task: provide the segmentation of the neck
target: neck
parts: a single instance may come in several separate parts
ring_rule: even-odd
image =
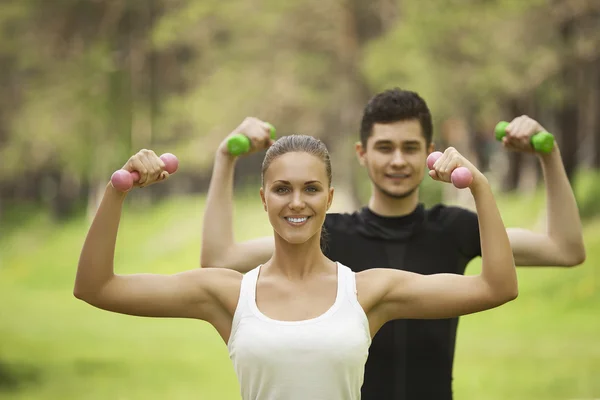
[[[396,198],[384,193],[377,187],[373,187],[371,196],[368,205],[369,209],[377,215],[395,217],[407,215],[413,212],[417,207],[419,199],[419,188],[416,189],[406,197]]]
[[[323,271],[332,265],[332,261],[326,258],[320,247],[320,231],[304,243],[298,244],[290,244],[275,232],[275,249],[272,257],[265,267],[272,273],[282,274],[291,280],[302,279],[309,275]]]

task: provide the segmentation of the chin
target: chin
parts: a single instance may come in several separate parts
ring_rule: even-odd
[[[415,193],[419,186],[409,187],[410,186],[402,187],[392,187],[378,186],[378,189],[385,195],[391,198],[397,199],[401,199],[406,198],[410,196]]]
[[[279,233],[279,236],[286,242],[290,244],[296,245],[300,245],[308,242],[311,238],[315,236],[315,233],[310,233],[294,232],[292,233],[283,231]]]

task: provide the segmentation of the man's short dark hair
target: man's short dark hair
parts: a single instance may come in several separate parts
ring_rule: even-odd
[[[430,111],[425,101],[415,92],[404,90],[397,88],[393,88],[377,94],[371,98],[365,107],[361,123],[360,136],[362,145],[366,148],[367,140],[371,136],[374,125],[378,123],[384,124],[410,120],[418,120],[420,124],[427,147],[432,142],[433,128],[432,120]]]

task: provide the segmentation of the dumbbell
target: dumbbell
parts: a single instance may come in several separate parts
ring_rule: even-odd
[[[451,180],[453,184],[456,188],[463,189],[468,187],[472,183],[473,177],[471,172],[468,168],[464,167],[457,167],[452,171],[451,176]],[[437,151],[431,153],[427,158],[427,165],[430,170],[432,170],[434,164],[444,153]]]
[[[134,182],[138,181],[140,177],[137,171],[130,172],[123,169],[121,169],[114,172],[111,177],[111,183],[114,188],[120,191],[124,192],[130,190],[133,186]],[[165,170],[170,174],[176,172],[178,168],[178,160],[176,156],[170,153],[165,153],[160,156],[160,159],[164,162],[165,166]]]
[[[544,131],[540,131],[531,137],[531,144],[535,151],[542,153],[550,153],[554,146],[554,136],[548,132]],[[498,141],[501,141],[506,135],[506,129],[510,122],[500,121],[495,128],[495,136]]]
[[[238,156],[245,153],[249,151],[251,147],[251,143],[249,138],[242,133],[238,133],[230,137],[227,142],[227,148],[229,153],[234,156]],[[270,136],[273,141],[276,137],[276,131],[273,125],[267,123],[270,129]]]

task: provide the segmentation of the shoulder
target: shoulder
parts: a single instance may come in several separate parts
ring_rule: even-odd
[[[356,273],[356,282],[357,294],[361,303],[370,309],[380,303],[383,298],[390,294],[393,290],[401,293],[403,285],[416,275],[413,273],[401,270],[385,268],[372,268]]]
[[[208,294],[214,297],[221,298],[224,296],[238,296],[243,278],[243,276],[240,272],[228,269],[220,268],[199,268],[180,274],[180,280],[183,285],[191,286],[199,290],[203,290]]]
[[[386,287],[390,285],[409,278],[414,275],[414,273],[402,270],[387,268],[371,268],[355,273],[357,286],[364,287]]]
[[[208,304],[215,306],[211,309],[218,314],[218,310],[226,309],[229,316],[234,314],[240,296],[244,275],[237,271],[228,269],[214,268],[199,268],[192,271],[194,273],[190,277],[190,282],[194,285],[198,292],[203,292],[207,295],[203,300]]]
[[[201,267],[194,270],[188,271],[188,277],[193,280],[197,283],[201,283],[209,281],[214,282],[242,282],[243,274],[237,271],[231,269],[221,268],[203,268]]]

